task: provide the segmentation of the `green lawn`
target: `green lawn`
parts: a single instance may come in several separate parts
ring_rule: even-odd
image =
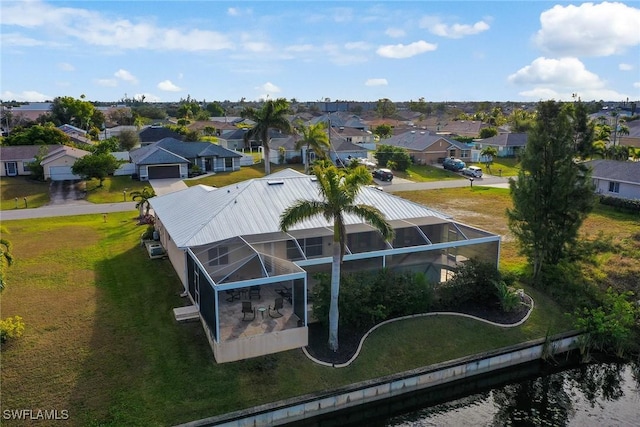
[[[447,180],[464,179],[461,175],[444,169],[440,166],[416,165],[411,165],[406,172],[393,171],[395,176],[417,182],[423,182]]]
[[[384,327],[372,334],[358,360],[350,368],[336,369],[314,365],[298,350],[245,361],[218,365],[214,361],[210,347],[199,323],[178,324],[172,317],[171,309],[182,304],[179,282],[169,260],[149,260],[139,243],[140,228],[135,221],[136,211],[111,214],[105,224],[101,215],[90,215],[4,222],[14,246],[15,263],[8,271],[8,286],[1,296],[3,317],[21,315],[28,326],[23,337],[3,347],[1,380],[5,391],[1,397],[2,408],[64,408],[70,410],[70,425],[168,425],[206,417],[289,397],[320,391],[536,338],[567,328],[565,320],[557,305],[533,291],[538,306],[530,321],[518,328],[506,330],[465,319],[431,317],[395,323]]]
[[[147,182],[132,179],[130,176],[109,176],[103,182],[102,188],[99,185],[99,180],[92,179],[85,182],[87,194],[86,200],[93,203],[112,203],[126,201],[131,201],[130,193],[133,191],[139,191],[146,187],[152,186]]]
[[[484,173],[497,176],[509,177],[512,176],[517,176],[520,170],[520,163],[518,159],[514,158],[506,158],[496,157],[490,166],[490,171],[484,163],[479,162],[473,163],[471,162],[466,165],[473,165],[481,167],[483,169]]]
[[[3,210],[16,209],[16,202],[15,198],[18,198],[17,205],[19,209],[25,208],[24,198],[27,198],[27,207],[32,208],[39,207],[45,205],[50,201],[49,194],[49,183],[31,180],[26,177],[20,176],[14,177],[3,177],[0,180],[0,196],[1,200],[0,209]]]
[[[257,163],[251,166],[246,166],[239,169],[241,170],[230,172],[220,172],[213,175],[209,175],[194,179],[185,180],[186,186],[192,186],[200,184],[216,187],[221,187],[244,181],[250,179],[264,177],[264,163]],[[304,172],[304,165],[300,164],[295,164],[279,165],[271,164],[271,174],[281,170],[289,168],[302,172]]]

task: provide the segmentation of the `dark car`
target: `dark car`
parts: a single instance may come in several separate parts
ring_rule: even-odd
[[[375,169],[372,173],[373,177],[382,181],[392,181],[393,177],[393,172],[389,169],[382,168],[380,169]]]
[[[445,158],[443,162],[443,168],[449,170],[457,172],[461,170],[466,167],[466,165],[463,161],[459,159],[449,158]]]

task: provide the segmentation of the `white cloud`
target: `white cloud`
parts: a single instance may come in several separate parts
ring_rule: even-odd
[[[309,44],[301,44],[299,45],[292,45],[285,48],[285,51],[290,52],[298,53],[305,52],[309,52],[314,50],[313,45]]]
[[[60,63],[58,63],[58,67],[60,70],[67,71],[72,72],[70,71],[75,71],[75,67],[71,64],[64,62]]]
[[[274,84],[270,82],[268,82],[257,88],[258,89],[262,90],[270,94],[282,92],[280,88]]]
[[[397,38],[405,36],[406,32],[402,29],[398,28],[388,28],[385,32],[386,35],[393,38]]]
[[[640,9],[631,7],[621,3],[614,3],[604,2],[599,4],[589,3],[584,3],[578,6],[572,5],[563,6],[558,4],[540,15],[541,28],[533,38],[538,46],[545,51],[564,56],[607,56],[624,52],[627,48],[640,44],[640,32],[637,27],[640,20]]]
[[[123,69],[120,69],[114,73],[114,76],[122,80],[133,83],[137,83],[137,78],[128,71]]]
[[[0,44],[5,48],[13,46],[27,47],[40,46],[46,45],[45,42],[24,36],[18,33],[9,33],[5,34],[0,34]]]
[[[247,42],[243,43],[243,48],[248,51],[250,52],[257,53],[263,53],[270,52],[273,50],[271,46],[267,43],[263,42]]]
[[[344,44],[345,49],[350,50],[369,50],[373,47],[371,45],[365,42],[359,41],[361,42],[348,42]]]
[[[517,85],[530,85],[534,87],[523,91],[519,94],[534,99],[545,99],[570,100],[573,93],[578,93],[582,99],[588,100],[597,99],[611,100],[624,99],[627,95],[619,93],[606,87],[606,83],[597,75],[587,70],[583,63],[576,58],[570,58],[552,59],[541,57],[536,59],[528,65],[507,77],[508,81]]]
[[[371,78],[367,80],[366,79],[365,86],[387,86],[388,84],[387,80],[384,78]]]
[[[478,21],[472,25],[455,23],[455,24],[450,25],[443,23],[439,17],[429,16],[424,16],[420,22],[420,27],[428,29],[433,34],[443,37],[459,39],[466,36],[478,34],[482,32],[487,31],[490,27],[488,23],[484,21]]]
[[[640,88],[640,81],[636,82],[634,82],[633,85],[634,88]]]
[[[412,57],[419,54],[437,49],[438,46],[421,40],[407,45],[402,44],[392,45],[385,45],[381,46],[376,50],[377,54],[383,57],[400,59]]]
[[[224,49],[231,49],[235,46],[226,35],[214,31],[194,29],[188,30],[159,27],[146,21],[134,22],[124,18],[115,19],[87,9],[68,7],[62,7],[37,1],[13,2],[3,7],[3,25],[10,25],[30,29],[45,29],[61,38],[73,38],[93,46],[115,47],[122,49],[182,50],[187,51],[212,51]],[[12,43],[32,44],[44,42],[14,39]]]
[[[158,89],[162,90],[163,91],[174,92],[178,92],[182,90],[181,88],[177,86],[169,80],[165,80],[157,84]]]
[[[340,7],[338,8],[333,9],[333,21],[339,23],[344,23],[349,22],[353,20],[353,9],[349,8]]]
[[[24,91],[20,93],[16,93],[9,91],[5,91],[1,93],[2,100],[13,100],[23,102],[43,102],[54,98],[36,91]]]
[[[231,7],[227,9],[227,14],[230,16],[239,16],[240,14],[240,10],[234,7]]]
[[[144,101],[147,102],[162,102],[161,98],[155,95],[148,93],[136,93],[138,94],[134,94],[133,98],[136,99],[141,100],[144,95]]]
[[[118,83],[116,79],[97,79],[96,82],[99,86],[110,87],[117,87]]]
[[[619,70],[624,71],[630,71],[634,69],[634,67],[632,64],[620,63],[619,66]]]

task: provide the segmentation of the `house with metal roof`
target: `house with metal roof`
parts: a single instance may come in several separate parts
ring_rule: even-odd
[[[593,183],[597,194],[623,198],[628,199],[640,199],[640,162],[609,160],[600,159],[602,160],[592,160],[584,163],[591,169]]]
[[[285,209],[302,199],[320,199],[316,178],[288,169],[277,173],[217,189],[201,185],[150,199],[158,235],[192,305],[180,310],[190,312],[201,321],[218,363],[240,360],[306,346],[308,342],[308,324],[312,320],[310,292],[316,282],[315,273],[330,272],[332,259],[333,223],[320,216],[305,220],[284,233],[279,228],[280,217]],[[347,246],[342,269],[343,273],[386,268],[401,271],[423,272],[433,283],[444,281],[456,266],[472,257],[497,264],[501,237],[455,221],[450,217],[427,207],[370,187],[363,187],[355,202],[377,206],[396,231],[392,242],[384,241],[377,230],[356,216],[346,215]],[[279,298],[282,307],[274,311]]]
[[[172,138],[165,138],[161,140],[130,152],[130,157],[135,164],[138,176],[140,180],[164,178],[187,178],[190,166],[197,165],[202,171],[211,172],[231,171],[239,169],[242,155],[235,151],[227,149],[217,144],[206,142],[186,142]]]

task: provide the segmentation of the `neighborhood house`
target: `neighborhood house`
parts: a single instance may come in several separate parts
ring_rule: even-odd
[[[277,173],[217,189],[201,185],[151,199],[159,238],[192,304],[191,310],[201,321],[218,363],[234,361],[306,346],[308,342],[308,325],[312,320],[310,294],[316,282],[315,273],[330,272],[332,259],[333,225],[321,216],[304,221],[285,233],[279,230],[281,213],[299,199],[318,199],[318,187],[314,177],[289,169]],[[424,272],[431,282],[445,282],[453,268],[472,257],[497,264],[501,237],[458,222],[439,212],[370,187],[363,187],[356,202],[378,207],[396,231],[393,242],[385,242],[374,228],[354,216],[346,216],[347,248],[342,269],[343,273],[387,268],[400,271]]]

